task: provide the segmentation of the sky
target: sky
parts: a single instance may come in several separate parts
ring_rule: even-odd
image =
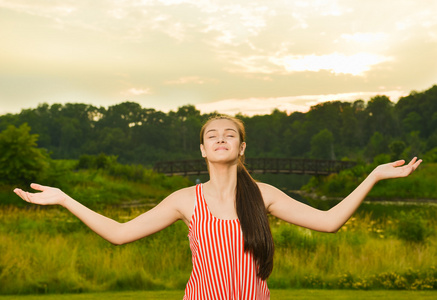
[[[141,106],[167,112],[188,104],[193,105],[203,113],[216,111],[233,115],[240,112],[246,115],[268,114],[275,108],[288,113],[295,111],[308,111],[309,107],[325,101],[340,100],[344,101],[367,100],[376,95],[386,95],[394,102],[413,91],[423,91],[437,83],[437,0],[313,0],[259,0],[255,1],[241,0],[92,0],[0,0],[0,114],[13,113],[45,103],[84,103],[106,107],[127,101],[138,102]]]

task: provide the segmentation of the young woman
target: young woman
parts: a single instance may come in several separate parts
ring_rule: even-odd
[[[325,232],[336,232],[351,216],[374,185],[380,180],[407,176],[417,168],[422,161],[415,158],[406,166],[402,160],[378,166],[352,193],[334,207],[327,211],[320,211],[295,200],[271,185],[255,182],[244,167],[244,153],[246,148],[244,127],[241,121],[232,117],[220,116],[210,120],[203,126],[200,136],[201,141],[200,150],[207,162],[210,178],[208,182],[176,191],[152,209],[126,223],[120,223],[105,217],[87,208],[58,189],[31,183],[32,188],[41,192],[31,193],[18,189],[13,191],[27,202],[43,205],[61,205],[74,214],[95,232],[110,242],[117,245],[133,242],[163,229],[181,219],[189,228],[188,236],[192,253],[193,270],[186,287],[184,299],[270,299],[266,281],[272,271],[274,247],[267,216],[267,212],[287,222],[315,230]]]

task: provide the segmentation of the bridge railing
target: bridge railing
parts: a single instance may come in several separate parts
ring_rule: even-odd
[[[246,158],[246,166],[249,172],[254,173],[296,174],[321,175],[326,175],[339,172],[339,171],[353,167],[357,163],[349,161],[326,160],[310,159],[282,158]],[[202,159],[197,160],[187,160],[177,161],[159,162],[154,166],[154,171],[168,175],[181,175],[185,176],[190,175],[208,174],[206,161]]]

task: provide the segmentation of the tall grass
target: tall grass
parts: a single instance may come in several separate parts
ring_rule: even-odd
[[[113,246],[96,235],[66,211],[59,208],[44,208],[28,206],[22,208],[2,206],[0,212],[0,294],[91,292],[148,289],[184,289],[191,271],[191,257],[187,235],[188,231],[183,223],[179,222],[160,232],[142,240],[124,246]],[[324,234],[297,227],[271,217],[271,223],[276,249],[274,270],[268,282],[270,288],[330,288],[375,289],[437,289],[437,283],[437,248],[435,236],[437,208],[433,206],[417,206],[411,207],[383,206],[380,210],[385,212],[375,216],[368,212],[364,203],[362,211],[357,214],[336,234]],[[122,222],[141,214],[143,209],[110,207],[100,212]],[[421,219],[419,227],[425,232],[420,240],[409,239],[407,235],[399,233],[406,230],[403,224],[410,221],[409,216]]]
[[[186,280],[185,274],[189,273],[189,249],[187,249],[183,237],[187,234],[183,224],[178,224],[146,239],[124,246],[114,246],[103,240],[66,212],[58,209],[44,209],[28,210],[10,207],[1,210],[0,245],[0,293],[30,293],[99,291],[108,290],[183,288]],[[103,213],[119,220],[130,218],[138,214],[136,209],[127,210],[117,209],[112,211],[104,211]]]
[[[394,289],[437,289],[436,272],[435,268],[437,264],[435,234],[431,233],[421,241],[412,241],[408,239],[402,238],[400,222],[391,218],[380,220],[373,220],[369,214],[354,217],[336,234],[324,234],[284,224],[278,221],[272,229],[277,242],[276,266],[270,282],[271,286],[278,287],[327,288],[344,288],[367,289],[377,288]],[[434,221],[426,221],[427,225],[432,226],[434,232],[436,227]]]

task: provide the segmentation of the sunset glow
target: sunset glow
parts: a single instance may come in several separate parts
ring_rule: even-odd
[[[231,113],[241,112],[249,114],[268,113],[276,108],[290,111],[308,109],[312,104],[329,99],[353,101],[352,95],[365,100],[377,94],[386,94],[394,101],[414,90],[425,90],[437,83],[437,2],[332,0],[322,1],[228,1],[187,0],[77,1],[71,2],[59,1],[0,0],[0,54],[0,113],[15,112],[44,103],[81,102],[105,107],[126,101],[138,102],[141,106],[165,111],[174,110],[183,105],[192,104],[202,110],[213,110]]]

